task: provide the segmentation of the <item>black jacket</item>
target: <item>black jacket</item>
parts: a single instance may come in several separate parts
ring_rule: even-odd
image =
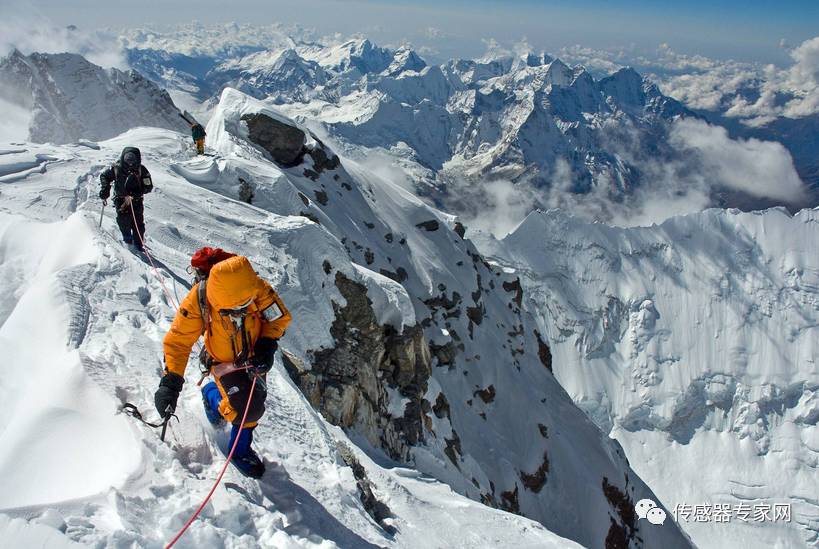
[[[113,182],[114,198],[130,196],[138,200],[142,195],[152,191],[153,187],[150,173],[140,162],[139,167],[133,170],[124,163],[123,158],[127,152],[134,152],[141,161],[139,149],[132,147],[127,147],[123,149],[119,160],[100,174],[100,198],[107,199],[110,195],[110,190]]]

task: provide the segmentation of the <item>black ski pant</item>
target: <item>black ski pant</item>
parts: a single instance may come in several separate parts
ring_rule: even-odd
[[[258,381],[253,386],[253,379],[245,369],[228,373],[220,377],[214,375],[217,387],[221,396],[221,400],[217,405],[216,410],[228,421],[235,425],[240,424],[249,400],[250,404],[244,426],[248,428],[254,427],[265,412],[266,388],[263,382]],[[252,394],[250,388],[254,386]]]
[[[126,243],[132,243],[140,249],[145,238],[144,209],[142,197],[132,198],[133,213],[130,205],[125,202],[125,197],[115,197],[114,204],[117,214],[116,220],[119,228]],[[136,226],[134,226],[134,218],[136,221]]]

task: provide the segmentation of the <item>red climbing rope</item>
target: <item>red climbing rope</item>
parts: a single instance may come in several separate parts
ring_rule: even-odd
[[[132,200],[127,201],[131,211],[134,229],[140,241],[143,250],[156,275],[165,294],[177,311],[179,310],[179,304],[175,302],[173,298],[165,285],[163,277],[161,276],[145,243],[141,234],[136,218]]]
[[[197,509],[183,527],[165,547],[167,549],[171,548],[181,537],[193,522],[203,509],[215,491],[221,481],[224,474],[231,460],[238,443],[249,409],[252,399],[257,378],[255,375],[250,390],[250,394],[241,422],[239,430],[236,436],[232,447],[225,463],[220,471],[216,481],[205,498]]]

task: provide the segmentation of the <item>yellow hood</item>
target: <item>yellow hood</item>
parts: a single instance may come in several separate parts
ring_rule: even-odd
[[[262,286],[262,282],[252,267],[248,259],[243,256],[236,256],[220,262],[213,266],[209,274],[206,290],[208,302],[216,311],[235,308],[244,304],[250,299],[256,300],[259,290]]]

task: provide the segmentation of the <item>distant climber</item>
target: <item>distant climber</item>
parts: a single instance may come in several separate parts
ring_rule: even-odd
[[[141,164],[141,154],[139,149],[135,147],[125,147],[117,161],[100,174],[100,187],[99,196],[106,205],[110,195],[112,182],[114,189],[114,195],[113,202],[117,215],[116,219],[125,243],[133,246],[138,250],[142,249],[145,238],[143,195],[152,191],[153,187],[151,176],[148,170]]]
[[[205,141],[206,133],[202,125],[195,121],[191,126],[191,131],[193,140],[196,146],[198,155],[203,155],[205,152],[205,147],[204,145]]]
[[[191,349],[200,336],[204,335],[205,348],[200,359],[206,372],[215,378],[201,389],[206,416],[212,424],[219,425],[226,420],[232,424],[229,448],[239,439],[231,462],[245,474],[258,479],[264,472],[264,464],[251,447],[254,429],[264,412],[266,393],[264,378],[272,366],[279,339],[291,321],[291,316],[280,298],[270,285],[259,277],[246,257],[235,255],[219,249],[204,248],[196,252],[191,261],[198,280],[184,299],[164,340],[165,371],[155,395],[155,406],[163,418],[174,411],[184,382],[184,375]],[[243,430],[239,428],[249,399],[251,399]],[[260,376],[252,392],[253,376]]]

